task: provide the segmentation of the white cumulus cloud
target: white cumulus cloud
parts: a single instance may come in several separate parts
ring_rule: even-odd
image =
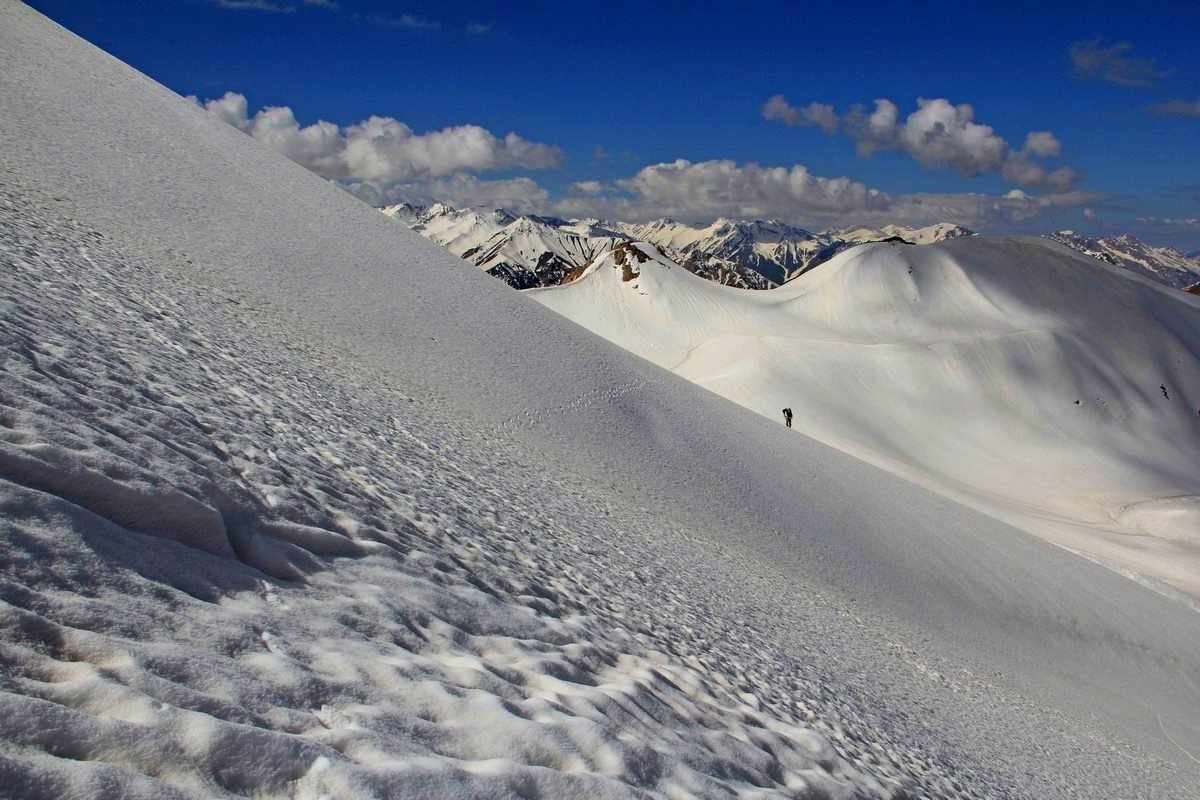
[[[245,96],[231,92],[201,104],[209,113],[323,177],[350,183],[369,184],[385,192],[394,184],[439,178],[462,172],[496,171],[519,167],[538,169],[557,166],[562,160],[562,151],[557,147],[525,139],[514,133],[500,137],[477,125],[460,125],[419,134],[406,124],[391,117],[373,116],[345,128],[324,120],[302,126],[288,106],[267,106],[250,117]]]
[[[881,150],[904,151],[918,163],[926,167],[951,169],[966,177],[995,173],[1020,186],[1066,191],[1080,178],[1080,172],[1068,166],[1049,168],[1042,161],[1061,155],[1061,143],[1051,131],[1036,131],[1028,134],[1021,149],[1015,149],[989,125],[976,121],[974,108],[969,104],[954,104],[944,98],[918,98],[916,109],[902,120],[899,106],[885,98],[876,99],[872,110],[859,104],[839,118],[830,106],[814,103],[804,107],[794,107],[780,94],[769,99],[761,111],[765,118],[793,125],[815,125],[832,134],[840,127],[855,142],[857,154],[865,158]]]
[[[829,178],[812,175],[804,165],[772,167],[751,163],[739,164],[731,160],[713,160],[698,162],[680,159],[645,167],[629,178],[618,181],[620,187],[643,203],[668,208],[680,208],[713,215],[754,216],[783,213],[812,212],[844,212],[857,209],[886,207],[889,201],[886,194],[844,177]]]
[[[886,208],[891,201],[886,194],[844,177],[828,178],[814,175],[803,165],[770,167],[752,163],[740,164],[731,160],[690,161],[678,159],[644,167],[631,176],[615,182],[614,191],[600,196],[588,189],[601,188],[588,181],[571,186],[575,193],[554,205],[557,213],[587,216],[604,216],[633,221],[668,216],[690,219],[709,219],[720,216],[743,217],[778,217],[792,219],[808,215],[846,214],[861,210]]]

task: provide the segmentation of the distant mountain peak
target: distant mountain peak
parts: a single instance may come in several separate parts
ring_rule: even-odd
[[[1144,276],[1173,288],[1184,289],[1200,280],[1200,263],[1177,248],[1171,247],[1156,247],[1145,244],[1130,233],[1092,238],[1071,230],[1059,230],[1046,237],[1085,255]]]

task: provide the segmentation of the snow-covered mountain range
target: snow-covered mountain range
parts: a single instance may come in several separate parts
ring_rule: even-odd
[[[565,277],[612,249],[617,241],[642,241],[655,245],[668,259],[709,280],[738,288],[765,289],[776,287],[821,264],[847,248],[863,243],[899,239],[919,246],[975,234],[963,226],[945,223],[919,228],[890,225],[879,228],[828,229],[815,233],[777,221],[718,219],[708,224],[688,224],[665,218],[644,223],[630,223],[592,219],[574,220],[514,214],[504,209],[458,209],[439,203],[426,207],[400,203],[380,210],[518,289],[559,285]],[[1085,255],[1134,271],[1180,290],[1200,282],[1200,260],[1175,248],[1147,246],[1129,234],[1094,239],[1064,229],[1047,236]]]
[[[743,292],[698,279],[647,244],[619,241],[562,287],[516,293],[14,0],[0,0],[0,717],[0,796],[37,800],[532,798],[830,800],[1137,798],[1193,800],[1200,781],[1200,616],[1187,602],[1128,576],[1178,555],[1174,587],[1196,580],[1186,524],[1172,540],[1153,527],[1108,567],[1036,538],[921,483],[949,469],[964,487],[996,486],[1049,520],[1173,486],[1183,494],[1120,510],[1121,525],[1187,521],[1186,453],[1155,454],[1144,442],[1192,446],[1179,405],[1200,402],[1186,359],[1196,344],[1194,299],[1046,242],[963,238],[922,248],[883,244],[849,250],[773,292]],[[719,396],[570,322],[537,301],[593,291],[657,309],[709,332],[672,333],[671,359],[753,372],[766,347],[786,353],[779,369],[805,368],[814,411],[788,396],[808,434],[847,443],[834,448]],[[1097,498],[1081,473],[1016,493],[1025,471],[1040,481],[1067,441],[1096,435]],[[883,453],[912,453],[912,475],[902,478],[851,453],[864,440]],[[1096,314],[1137,309],[1102,332]],[[1127,541],[1100,522],[1079,534]],[[1059,301],[1087,294],[1075,311]]]
[[[879,230],[863,228],[812,232],[777,221],[718,219],[709,224],[688,224],[665,218],[645,223],[630,223],[592,219],[573,220],[514,214],[503,209],[458,209],[440,203],[425,207],[402,204],[385,207],[381,211],[519,289],[558,285],[573,270],[583,267],[621,241],[645,241],[656,245],[676,263],[708,280],[738,288],[765,289],[782,284],[854,244],[896,237],[922,244],[973,234],[967,229],[947,223],[918,229],[889,226]]]

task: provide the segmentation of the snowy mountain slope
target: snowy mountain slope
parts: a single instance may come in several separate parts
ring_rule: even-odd
[[[1069,230],[1062,230],[1051,234],[1047,237],[1083,254],[1128,270],[1177,289],[1185,289],[1190,285],[1200,281],[1200,261],[1173,247],[1156,247],[1145,244],[1128,234],[1092,239]]]
[[[1200,631],[1194,612],[1134,583],[743,410],[604,342],[506,288],[10,0],[0,2],[0,158],[4,243],[4,526],[0,759],[7,785],[33,796],[547,796],[903,796],[967,797],[1190,796],[1198,770],[1179,747],[1194,750]],[[150,512],[187,503],[192,524]]]
[[[794,406],[800,431],[969,501],[1034,533],[1200,595],[1200,326],[1200,303],[1035,240],[972,239],[923,248],[867,244],[837,257],[803,279],[767,293],[736,293],[698,281],[654,257],[633,282],[623,280],[615,262],[599,263],[577,283],[532,294],[538,301],[632,351],[774,420],[783,406]]]
[[[13,797],[410,797],[438,796],[513,797],[534,787],[550,796],[631,797],[635,786],[718,798],[784,781],[806,796],[886,796],[904,780],[899,770],[876,779],[836,753],[826,724],[805,722],[806,704],[766,713],[708,672],[647,646],[649,639],[604,617],[633,614],[649,633],[641,582],[661,570],[644,546],[585,518],[604,520],[613,512],[495,453],[493,446],[364,374],[354,386],[325,377],[345,373],[345,353],[313,351],[266,307],[231,302],[227,293],[191,283],[186,273],[166,274],[113,246],[98,232],[66,217],[50,196],[0,194],[0,253],[6,266],[4,338],[24,340],[3,373],[5,428],[0,453],[5,563],[0,573],[0,647],[2,651],[0,762]],[[619,541],[628,552],[622,565],[571,554],[595,550],[595,541]],[[622,593],[609,576],[615,570],[640,574],[637,594]],[[541,498],[535,507],[510,500],[532,494]]]

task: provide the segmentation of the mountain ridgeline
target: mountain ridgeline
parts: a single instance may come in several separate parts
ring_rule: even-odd
[[[712,282],[744,289],[771,289],[786,283],[849,248],[873,241],[895,241],[923,245],[976,234],[962,225],[943,223],[917,228],[894,225],[824,230],[816,233],[775,220],[739,220],[720,218],[708,224],[691,224],[664,218],[643,223],[517,215],[505,209],[455,208],[443,203],[421,206],[402,203],[379,209],[384,213],[515,288],[524,289],[561,285],[621,242],[643,241],[655,245],[669,260]],[[1076,251],[1178,289],[1200,293],[1200,256],[1169,247],[1153,247],[1128,234],[1094,239],[1064,229],[1045,236]]]
[[[441,202],[425,207],[402,204],[385,207],[380,211],[518,289],[560,285],[569,274],[584,267],[622,242],[644,241],[655,245],[673,262],[702,277],[720,284],[747,289],[773,289],[856,244],[898,236],[913,243],[926,243],[973,234],[961,226],[942,224],[919,229],[888,226],[880,230],[862,228],[813,232],[775,220],[737,220],[721,218],[709,224],[691,224],[665,218],[642,223],[516,215],[504,209],[454,208]]]

